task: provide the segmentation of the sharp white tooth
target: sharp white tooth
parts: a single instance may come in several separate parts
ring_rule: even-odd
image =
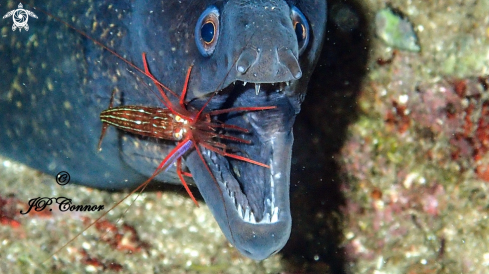
[[[278,215],[272,215],[271,219],[271,223],[274,223],[278,221]]]
[[[264,217],[265,222],[271,223],[270,222],[270,213],[266,213],[266,215]]]
[[[260,89],[261,84],[257,84],[259,83],[255,84],[255,91],[256,95],[259,95]]]
[[[256,223],[256,220],[253,212],[251,212],[250,215],[250,222],[252,223]]]
[[[243,83],[243,87],[244,86],[248,83],[244,81]]]
[[[285,84],[286,83],[282,82],[280,84],[280,91],[283,91],[285,88]]]
[[[239,216],[243,219],[243,215],[242,208],[241,204],[238,204],[238,212]]]
[[[236,83],[236,81],[233,81],[233,85],[237,84]]]
[[[250,208],[248,207],[246,207],[244,215],[244,220],[248,222],[250,222]]]
[[[289,86],[290,82],[288,81],[287,80],[286,85]]]
[[[272,214],[271,221],[273,223],[278,221],[278,207],[275,207]]]

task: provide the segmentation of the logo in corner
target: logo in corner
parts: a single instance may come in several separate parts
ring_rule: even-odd
[[[32,12],[28,10],[23,9],[23,5],[21,3],[18,5],[18,9],[14,10],[11,11],[4,15],[3,19],[10,17],[11,15],[13,19],[13,23],[12,30],[14,31],[18,28],[20,33],[23,27],[27,32],[29,29],[29,27],[27,23],[28,21],[29,16],[30,16],[37,19],[38,17]]]

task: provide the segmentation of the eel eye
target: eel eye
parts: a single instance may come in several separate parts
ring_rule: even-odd
[[[303,14],[297,7],[293,6],[291,9],[291,16],[294,28],[295,33],[297,37],[298,46],[299,50],[299,55],[303,53],[308,44],[309,40],[309,25],[307,21],[307,20]]]
[[[201,54],[205,57],[212,55],[216,47],[219,35],[219,10],[214,6],[210,6],[201,14],[199,18],[195,27],[195,41],[198,49]]]

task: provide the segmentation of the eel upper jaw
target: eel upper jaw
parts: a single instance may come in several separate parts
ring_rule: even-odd
[[[291,88],[284,83],[272,84],[266,84],[260,96],[255,96],[255,83],[237,83],[234,92],[240,92],[247,95],[238,100],[239,106],[266,105],[272,105],[277,104],[277,109],[265,111],[251,112],[224,122],[250,129],[251,134],[242,138],[253,140],[251,145],[237,145],[246,157],[269,165],[270,169],[245,162],[231,159],[204,149],[202,150],[206,162],[217,181],[211,177],[199,156],[194,152],[187,157],[186,162],[203,197],[227,238],[241,253],[255,260],[262,260],[279,251],[286,243],[290,235],[291,225],[290,205],[289,194],[291,155],[293,141],[292,128],[294,114],[289,108],[288,100],[284,90]]]

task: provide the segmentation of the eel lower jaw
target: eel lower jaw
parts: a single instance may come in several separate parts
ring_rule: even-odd
[[[197,153],[191,153],[187,158],[187,164],[193,175],[197,186],[219,225],[229,241],[244,255],[255,260],[263,260],[282,249],[290,236],[291,224],[289,190],[290,158],[293,135],[289,133],[278,133],[264,146],[270,146],[273,153],[269,163],[270,169],[262,167],[256,168],[266,169],[267,178],[256,178],[256,182],[246,182],[251,184],[256,183],[260,180],[268,181],[270,192],[265,195],[264,210],[258,214],[254,213],[249,204],[249,199],[255,199],[242,192],[240,183],[234,176],[227,159],[222,156],[206,150],[202,153],[217,182],[211,177]],[[261,219],[255,216],[262,215]]]

